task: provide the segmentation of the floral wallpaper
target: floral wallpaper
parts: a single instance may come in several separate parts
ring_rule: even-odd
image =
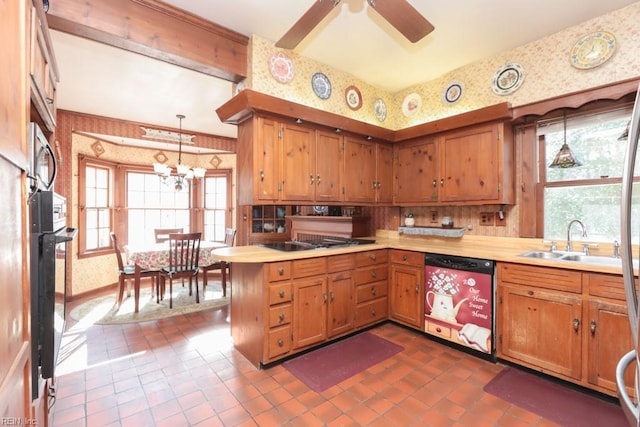
[[[640,1],[624,8],[514,49],[455,70],[439,78],[391,94],[367,84],[350,75],[289,51],[280,51],[271,42],[255,36],[251,38],[249,66],[249,76],[244,83],[245,87],[315,108],[391,129],[400,129],[506,101],[516,106],[640,76],[640,59],[637,54],[640,50]],[[609,61],[598,67],[588,70],[575,69],[569,62],[571,49],[580,38],[597,31],[608,31],[616,37],[617,49]],[[518,89],[507,95],[499,95],[493,92],[492,81],[497,72],[506,65],[513,63],[521,65],[524,77]],[[289,56],[293,65],[294,75],[289,83],[281,83],[272,76],[270,70],[270,59],[279,52]],[[311,85],[311,77],[319,71],[329,77],[333,89],[330,97],[324,101],[314,94]],[[345,101],[344,91],[353,84],[361,91],[363,104],[361,108],[355,111],[349,108]],[[457,102],[445,102],[445,90],[456,82],[463,88]],[[381,97],[387,106],[387,115],[384,121],[379,121],[374,113],[374,101]],[[403,103],[417,97],[422,106],[409,114],[403,113]]]

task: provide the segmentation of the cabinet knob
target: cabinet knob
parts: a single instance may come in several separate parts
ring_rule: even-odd
[[[435,178],[432,183],[433,187],[435,188],[437,185],[437,181]]]
[[[376,278],[377,276],[377,275],[376,271],[372,270],[371,272],[371,276],[372,278]]]
[[[445,185],[444,184],[444,178],[441,178],[440,183],[441,186]]]
[[[372,287],[371,290],[371,294],[372,296],[376,296],[377,291],[375,290],[377,289]]]
[[[376,315],[376,310],[374,309],[371,310],[371,315],[374,316]]]
[[[281,323],[285,320],[285,316],[284,313],[280,313],[279,318],[280,323]]]
[[[278,339],[278,343],[277,341],[279,347],[283,347],[284,343],[285,342],[281,339]]]
[[[415,286],[415,290],[416,294],[419,294],[419,284],[416,284]]]
[[[279,268],[278,270],[278,274],[281,276],[284,275],[284,268]]]
[[[262,170],[261,168],[259,172],[260,180],[263,181],[264,181],[265,176],[263,168]]]
[[[317,175],[316,177],[317,185],[320,185],[321,181],[320,175]]]
[[[285,291],[281,290],[279,293],[280,298],[284,298],[285,296]]]
[[[312,174],[310,174],[310,185],[313,185],[314,183],[314,178]]]
[[[405,255],[403,255],[402,259],[403,261],[407,261],[407,256]]]
[[[323,294],[323,300],[326,304],[327,300],[327,296],[326,292],[324,293]]]
[[[375,260],[376,260],[377,256],[376,258],[376,254],[370,254],[370,259]]]
[[[334,300],[334,293],[332,290],[330,293],[330,301],[333,302]]]
[[[574,318],[572,323],[574,331],[577,332],[578,332],[580,323],[580,320],[578,318]]]
[[[590,323],[590,331],[592,335],[595,335],[596,329],[596,322],[595,320],[591,320]]]

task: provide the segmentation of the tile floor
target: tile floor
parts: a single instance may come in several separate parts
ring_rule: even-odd
[[[312,391],[280,365],[264,370],[257,369],[233,348],[230,335],[228,306],[193,314],[137,324],[115,325],[99,325],[68,322],[64,345],[59,356],[57,398],[54,408],[54,427],[143,426],[430,426],[550,426],[555,424],[483,391],[483,386],[504,367],[432,342],[422,334],[391,323],[384,323],[370,331],[406,348],[393,357],[321,393]]]

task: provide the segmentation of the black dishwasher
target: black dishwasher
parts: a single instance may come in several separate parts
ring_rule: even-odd
[[[425,254],[425,332],[440,338],[482,353],[494,356],[495,350],[494,302],[495,298],[495,262],[491,260],[436,254]]]

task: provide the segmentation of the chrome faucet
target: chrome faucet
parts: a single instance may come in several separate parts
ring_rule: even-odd
[[[567,252],[571,252],[572,250],[571,229],[574,224],[579,224],[582,229],[582,237],[585,238],[587,237],[587,233],[585,225],[580,220],[576,219],[575,219],[571,221],[570,220],[567,230]]]

